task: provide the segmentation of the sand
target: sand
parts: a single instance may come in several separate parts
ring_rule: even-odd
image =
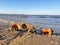
[[[11,23],[5,23],[5,20],[4,23],[0,23],[0,45],[60,45],[60,35],[53,35],[50,37],[46,35],[33,34],[28,35],[28,33],[26,32],[22,32],[22,33],[18,31],[11,31],[10,28]]]

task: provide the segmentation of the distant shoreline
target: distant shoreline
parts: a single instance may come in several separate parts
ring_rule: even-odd
[[[34,15],[22,14],[0,14],[0,16],[19,16],[23,17],[27,18],[25,17],[32,18],[30,17],[35,18],[33,17],[40,18],[60,18],[60,15]]]

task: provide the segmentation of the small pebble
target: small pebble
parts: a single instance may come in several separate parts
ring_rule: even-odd
[[[58,45],[58,42],[55,42],[56,45]]]
[[[53,41],[50,42],[53,43]]]

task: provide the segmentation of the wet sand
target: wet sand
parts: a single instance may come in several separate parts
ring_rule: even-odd
[[[54,33],[54,35],[53,35],[50,37],[48,37],[47,35],[43,36],[45,35],[33,34],[28,35],[28,33],[23,33],[22,31],[22,33],[15,31],[11,31],[10,28],[11,23],[8,23],[8,20],[7,22],[7,24],[5,20],[2,21],[1,19],[0,22],[4,22],[2,23],[0,23],[0,45],[60,45],[60,33]]]

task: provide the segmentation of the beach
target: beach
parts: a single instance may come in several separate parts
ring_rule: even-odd
[[[48,21],[47,18],[41,18],[39,19],[39,18],[34,17],[34,18],[26,18],[26,17],[20,18],[21,17],[17,18],[17,17],[9,17],[9,16],[6,16],[6,17],[3,16],[1,17],[0,15],[0,45],[60,45],[60,29],[59,26],[60,26],[59,24],[60,24],[60,23],[58,23],[58,21],[59,19],[54,18],[54,19],[51,18],[48,18]],[[31,23],[32,24],[35,25],[36,28],[39,29],[41,26],[42,28],[48,28],[48,27],[52,27],[54,31],[54,34],[50,37],[46,35],[39,35],[39,34],[30,34],[29,36],[28,33],[23,33],[23,34],[20,34],[18,31],[11,31],[10,27],[11,27],[12,24],[16,22],[21,23],[21,22],[27,22],[27,23]],[[7,19],[6,17],[8,17]],[[39,21],[40,19],[41,21]],[[55,22],[57,20],[57,22]],[[40,23],[40,22],[42,22]],[[47,22],[49,22],[47,23]],[[55,19],[55,20],[54,19]],[[50,21],[49,21],[50,20]],[[54,22],[55,22],[55,23]]]

